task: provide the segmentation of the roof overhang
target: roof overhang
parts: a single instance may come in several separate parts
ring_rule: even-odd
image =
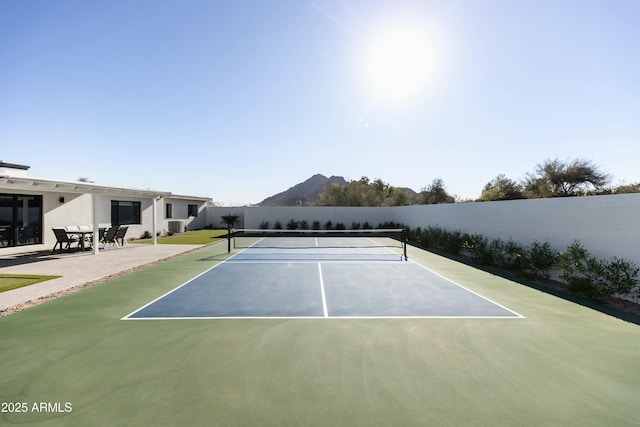
[[[212,202],[212,199],[209,197],[200,197],[196,196],[180,195],[172,194],[168,196],[165,197],[172,199],[177,200],[196,201],[207,202]]]
[[[36,178],[17,177],[7,176],[0,176],[0,190],[4,189],[8,190],[17,191],[59,192],[85,194],[83,193],[117,194],[131,196],[155,198],[153,197],[166,197],[171,195],[171,192],[126,188],[100,185],[92,183],[65,181],[58,181]]]

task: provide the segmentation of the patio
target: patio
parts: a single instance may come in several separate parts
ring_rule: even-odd
[[[51,254],[51,249],[42,245],[34,245],[33,250],[9,253],[4,252],[0,257],[0,274],[11,274],[58,275],[63,277],[0,293],[0,317],[58,297],[67,293],[98,284],[115,277],[197,249],[204,245],[145,245],[138,244],[116,250],[102,251],[96,256],[91,252],[68,252]]]

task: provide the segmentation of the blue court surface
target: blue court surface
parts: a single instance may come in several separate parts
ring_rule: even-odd
[[[318,244],[316,238],[312,245],[302,245],[296,240],[297,247],[274,247],[267,238],[233,256],[127,316],[123,319],[220,319],[243,318],[404,318],[456,317],[469,318],[517,318],[522,316],[461,286],[418,264],[405,260],[397,253],[386,247],[375,244],[369,239],[360,243],[351,241],[347,244],[335,244],[335,239]]]

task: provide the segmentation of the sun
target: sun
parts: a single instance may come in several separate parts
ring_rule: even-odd
[[[406,99],[422,92],[432,76],[435,62],[435,51],[433,42],[429,37],[427,33],[419,28],[405,27],[390,28],[378,34],[373,38],[366,64],[369,83],[380,97],[400,99]]]

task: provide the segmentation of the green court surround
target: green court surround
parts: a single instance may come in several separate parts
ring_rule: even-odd
[[[119,319],[225,258],[226,245],[218,244],[0,319],[0,402],[56,402],[72,404],[71,412],[0,413],[0,425],[78,425],[196,425],[415,426],[436,425],[459,426],[640,426],[637,398],[640,388],[640,327],[596,311],[433,254],[410,247],[409,258],[525,316],[521,319],[362,319],[126,321]]]

